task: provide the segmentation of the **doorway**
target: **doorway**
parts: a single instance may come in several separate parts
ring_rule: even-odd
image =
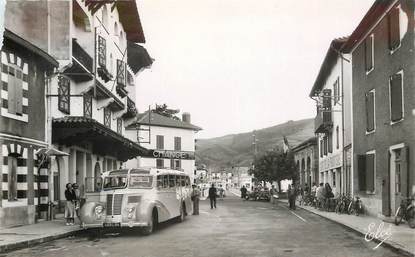
[[[408,173],[407,156],[408,152],[406,147],[402,145],[398,145],[390,148],[390,158],[389,163],[390,177],[390,189],[389,200],[391,212],[393,216],[400,205],[402,200],[406,197],[408,197],[407,183],[408,179]]]

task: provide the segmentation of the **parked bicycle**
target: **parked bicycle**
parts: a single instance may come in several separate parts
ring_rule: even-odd
[[[351,201],[352,201],[349,195],[343,194],[339,196],[336,207],[335,208],[335,212],[339,214],[343,213],[347,213],[348,209],[348,207]]]
[[[359,196],[355,196],[355,197],[350,203],[348,207],[348,214],[353,214],[357,216],[364,213],[364,211],[362,201],[361,201]]]
[[[406,198],[402,199],[400,206],[397,210],[395,214],[395,224],[398,225],[402,222],[403,219],[407,221],[409,227],[414,228],[415,228],[415,202],[414,197],[408,197],[410,198]]]

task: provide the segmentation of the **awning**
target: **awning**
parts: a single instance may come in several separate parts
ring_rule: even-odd
[[[153,61],[153,60],[149,55],[146,49],[143,47],[139,45],[132,42],[128,41],[127,56],[127,60],[128,64],[131,68],[134,73],[137,74],[141,69],[146,68],[152,65]]]
[[[76,145],[80,146],[91,145],[93,154],[96,154],[106,156],[114,156],[119,160],[124,161],[147,153],[147,149],[140,146],[136,143],[128,139],[93,119],[85,117],[73,116],[68,116],[61,118],[53,119],[52,124],[52,142],[69,146]]]

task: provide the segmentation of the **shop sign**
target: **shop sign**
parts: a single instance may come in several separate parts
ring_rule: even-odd
[[[150,150],[148,155],[144,155],[141,157],[149,157],[161,159],[179,159],[190,160],[194,160],[195,158],[194,152],[177,151],[167,150]]]

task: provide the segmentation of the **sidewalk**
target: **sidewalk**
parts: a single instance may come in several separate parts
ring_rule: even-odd
[[[313,207],[309,206],[303,206],[295,205],[298,207],[330,220],[340,224],[364,235],[368,232],[368,228],[370,224],[374,224],[373,228],[370,230],[376,233],[377,229],[381,223],[384,223],[383,230],[390,228],[391,233],[391,237],[386,240],[383,244],[387,245],[402,252],[406,254],[415,256],[415,229],[411,229],[406,223],[401,224],[398,226],[394,225],[392,219],[384,220],[371,216],[359,216],[343,214],[338,214],[334,212],[319,211]],[[288,200],[278,200],[281,202],[285,202],[288,206]]]
[[[36,224],[20,226],[16,227],[0,229],[0,253],[8,252],[8,251],[20,249],[32,246],[37,244],[46,242],[65,237],[73,234],[82,229],[77,225],[69,226],[65,226],[65,221],[62,219],[57,219],[52,221],[42,221]]]

